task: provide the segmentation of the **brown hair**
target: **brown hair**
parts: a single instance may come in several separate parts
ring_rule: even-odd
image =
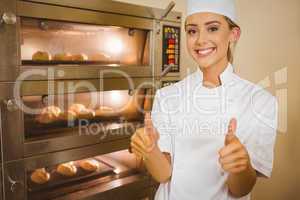
[[[240,27],[234,22],[229,18],[225,16],[224,16],[226,21],[227,21],[228,24],[231,31],[233,28],[239,28],[240,30]],[[232,50],[230,43],[229,45],[227,55],[228,60],[231,64],[233,61],[233,49]],[[236,41],[233,45],[233,48],[235,47],[236,43]]]

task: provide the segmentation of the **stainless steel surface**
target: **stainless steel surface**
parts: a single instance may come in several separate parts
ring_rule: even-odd
[[[26,192],[25,175],[25,168],[24,163],[21,159],[20,161],[16,161],[5,163],[4,164],[4,170],[3,175],[5,179],[4,189],[5,193],[4,195],[5,199],[10,200],[22,200],[26,199],[25,190]]]
[[[1,179],[0,184],[0,200],[3,200],[4,199],[3,194],[4,194],[3,189],[3,185],[4,179],[2,171],[3,171],[3,166],[1,162],[0,175]]]
[[[6,24],[7,25],[12,25],[16,24],[17,20],[17,18],[15,14],[10,12],[6,12],[4,13],[3,13],[1,18],[0,21],[0,25]]]
[[[111,129],[108,134],[102,131],[96,134],[90,133],[84,133],[80,134],[80,131],[76,130],[73,134],[67,135],[66,136],[67,132],[62,132],[60,135],[62,136],[57,135],[58,137],[30,141],[30,140],[24,143],[24,157],[28,157],[34,155],[49,153],[53,152],[60,151],[67,149],[78,148],[90,145],[98,144],[102,144],[102,148],[104,148],[105,144],[109,142],[109,143],[114,142],[120,140],[128,140],[135,130],[129,125],[123,125],[118,128]],[[130,128],[126,133],[124,132]],[[79,129],[78,127],[74,129]]]
[[[70,161],[83,159],[115,151],[127,149],[130,143],[130,135],[134,132],[134,128],[122,135],[114,134],[122,130],[120,127],[113,130],[111,135],[103,139],[101,135],[91,135],[85,136],[79,135],[77,130],[62,131],[53,135],[43,135],[33,138],[25,138],[24,124],[25,120],[24,114],[20,109],[16,109],[15,104],[18,98],[29,95],[44,95],[99,91],[124,90],[132,91],[138,87],[149,88],[164,80],[178,79],[179,73],[167,73],[168,68],[162,73],[162,25],[181,26],[181,14],[177,12],[170,12],[172,4],[166,10],[115,2],[108,0],[89,0],[89,3],[81,0],[33,0],[29,1],[21,0],[1,0],[0,5],[0,14],[5,13],[16,13],[16,25],[13,15],[4,15],[3,23],[11,24],[0,26],[0,40],[5,41],[0,47],[0,115],[2,130],[2,158],[3,188],[5,200],[24,200],[31,199],[28,195],[27,180],[31,177],[26,173],[29,171]],[[22,65],[20,52],[24,37],[20,37],[22,18],[29,17],[83,24],[117,26],[130,28],[127,34],[134,35],[133,29],[141,29],[148,30],[149,38],[149,55],[151,62],[146,65],[137,65],[133,66],[121,65],[116,68],[108,65],[50,65],[46,66],[40,65]],[[95,187],[69,194],[57,199],[79,199],[83,198],[90,199],[121,199],[127,195],[127,200],[149,196],[152,200],[155,189],[151,180],[140,175],[119,178],[100,188]],[[26,77],[24,82],[19,75],[29,74],[35,70],[39,72]],[[82,87],[82,82],[92,86],[92,90]],[[142,104],[151,107],[150,98]],[[47,32],[47,24],[42,24],[41,28]],[[163,15],[167,16],[157,24]],[[19,92],[18,96],[14,96],[14,92]],[[141,55],[145,49],[140,49]],[[13,90],[19,86],[19,90]],[[147,94],[153,94],[147,90]],[[111,124],[119,122],[115,120]],[[142,125],[141,121],[136,122]],[[103,77],[99,77],[102,72]]]
[[[2,117],[1,106],[0,108],[0,151],[1,149],[0,157],[1,155],[0,160],[0,166],[1,164],[0,169],[0,200],[4,199],[3,198],[4,191],[3,190],[3,185],[5,184],[3,184],[5,180],[3,175],[2,173],[4,170],[4,166],[2,160],[3,156],[4,158],[3,152],[4,154],[3,147],[3,136],[2,121]]]
[[[8,60],[8,59],[3,56],[4,57],[0,59],[0,82],[5,82],[12,81],[16,80],[17,76],[19,73],[19,68],[17,67],[8,67],[10,66],[1,67],[1,61],[2,63],[7,62],[13,62]],[[1,45],[0,47],[0,52],[1,50]],[[1,39],[1,35],[0,33],[0,37]],[[1,44],[4,45],[6,44]]]
[[[172,68],[172,65],[169,65],[168,67],[163,70],[160,76],[160,79],[158,80],[160,80],[167,75]]]
[[[23,149],[24,138],[22,133],[23,131],[22,117],[22,113],[18,108],[17,110],[13,109],[9,112],[6,102],[10,102],[8,101],[14,99],[13,92],[13,83],[0,83],[0,99],[1,113],[2,121],[1,119],[2,126],[2,130],[3,130],[2,134],[3,142],[2,140],[3,148],[3,156],[2,161],[4,162],[12,160],[22,159],[24,154]]]
[[[86,1],[78,0],[66,0],[62,1],[58,0],[30,0],[33,2],[49,4],[55,5],[59,5],[67,7],[71,7],[84,9],[89,10],[106,12],[111,13],[116,13],[124,15],[134,16],[138,17],[149,18],[154,19],[152,18],[159,19],[163,15],[164,11],[163,9],[148,7],[142,6],[126,3],[109,0],[89,0],[87,4]],[[171,12],[167,17],[165,20],[170,21],[177,21],[177,22],[181,20],[181,13],[179,12]]]
[[[102,12],[97,12],[90,10],[76,9],[74,8],[58,6],[46,4],[38,4],[30,2],[18,1],[17,4],[17,15],[23,17],[43,18],[46,19],[59,20],[71,22],[85,23],[103,25],[118,26],[122,26],[132,28],[136,28],[149,30],[153,30],[152,24],[152,20],[150,19],[143,18],[131,16],[124,16],[120,17],[120,15],[110,13]],[[69,13],[66,15],[63,13]]]
[[[92,200],[139,200],[144,199],[148,197],[152,200],[153,198],[153,194],[149,188],[150,184],[149,177],[139,174],[133,174],[133,175],[113,180],[104,184],[101,184],[94,187],[91,187],[84,191],[75,192],[64,197],[57,198],[54,200],[64,200],[68,199],[77,200],[81,199]]]
[[[146,85],[145,82],[152,84],[153,80],[151,77],[139,78],[134,78],[129,81],[126,77],[124,78],[120,78],[98,79],[76,80],[44,81],[31,81],[17,82],[17,84],[20,84],[20,96],[36,95],[55,94],[59,94],[77,92],[88,92],[99,91],[120,90],[128,90],[138,88],[149,88],[153,86],[149,84]],[[83,83],[92,87],[89,88],[81,87]]]
[[[127,149],[129,144],[130,144],[130,137],[127,137],[127,138],[111,141],[106,142],[92,145],[85,146],[80,148],[69,149],[62,151],[55,152],[33,156],[24,159],[24,163],[26,168],[28,171],[47,166],[51,166],[62,163],[70,161],[78,160],[95,156],[112,152]]]
[[[156,30],[159,30],[157,34],[156,35],[154,42],[156,45],[154,51],[155,58],[154,63],[155,66],[154,71],[155,77],[160,77],[162,72],[162,53],[163,46],[162,42],[163,34],[161,30],[162,30],[163,25],[167,25],[176,27],[180,27],[181,25],[180,23],[168,22],[161,22],[157,21],[155,23],[157,27]],[[166,75],[169,77],[179,77],[180,75],[180,71],[178,72],[170,72]]]
[[[11,112],[19,110],[18,109],[18,107],[15,101],[16,100],[10,99],[6,100],[4,100],[4,104],[6,105],[7,110]]]
[[[119,17],[121,15],[102,12],[96,12],[92,10],[75,9],[73,8],[53,5],[55,4],[60,5],[56,1],[52,4],[39,4],[31,2],[18,1],[17,6],[17,12],[18,16],[22,16],[39,18],[43,18],[55,20],[60,20],[72,22],[107,25],[112,25],[129,27],[150,30],[150,51],[151,65],[147,66],[119,66],[117,69],[126,73],[132,77],[140,77],[151,76],[153,75],[152,71],[154,67],[154,76],[160,76],[162,69],[161,65],[162,55],[161,47],[162,49],[162,34],[160,31],[163,25],[181,26],[180,20],[176,22],[163,21],[159,22],[155,19],[126,16]],[[50,69],[61,72],[65,75],[61,77],[55,73],[54,76],[55,79],[70,79],[99,78],[99,70],[111,69],[114,67],[104,66],[85,66],[84,70],[80,65],[68,65],[66,66],[46,66]],[[37,69],[40,70],[44,70],[45,66],[22,66],[20,69],[20,73],[26,72]],[[47,78],[40,75],[34,75],[27,79],[32,80],[46,80]],[[168,73],[168,76],[179,76],[179,73]],[[113,77],[119,76],[114,73]],[[77,5],[81,5],[79,0]],[[68,13],[68,15],[63,15],[63,13]],[[158,32],[158,34],[153,34],[153,32]],[[21,59],[17,59],[19,63]]]
[[[160,20],[162,20],[166,18],[171,11],[175,6],[176,5],[174,1],[172,1],[168,4],[167,9],[166,7],[161,17],[160,16]]]
[[[124,77],[125,74],[133,78],[138,77],[136,78],[151,77],[152,75],[151,66],[125,66],[117,67],[103,66],[92,66],[86,65],[82,66],[76,65],[78,66],[65,66],[59,65],[61,66],[23,66],[21,69],[21,73],[28,73],[33,72],[31,76],[26,78],[26,80],[47,80],[52,79],[57,80],[80,79],[96,79],[100,78],[101,72],[103,72],[103,78],[115,78]],[[63,76],[60,75],[63,74]]]
[[[7,176],[7,177],[9,184],[10,192],[14,193],[15,192],[17,191],[17,187],[21,186],[22,182],[17,180],[13,180],[10,176]]]
[[[19,56],[18,58],[19,53],[18,32],[18,22],[19,24],[18,20],[16,25],[1,25],[0,28],[0,39],[1,43],[0,48],[0,82],[5,81],[14,81],[15,77],[18,72],[17,66],[19,63]],[[1,0],[0,3],[0,15],[1,17],[3,13],[16,13],[16,0]]]

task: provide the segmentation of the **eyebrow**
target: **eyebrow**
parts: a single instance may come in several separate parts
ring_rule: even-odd
[[[206,26],[214,23],[221,24],[219,21],[210,21],[205,23]],[[184,26],[199,26],[196,24],[187,24]]]

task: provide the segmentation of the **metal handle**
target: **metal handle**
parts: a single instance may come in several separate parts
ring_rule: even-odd
[[[3,13],[3,15],[1,17],[0,21],[0,25],[5,24],[9,25],[13,25],[16,24],[17,20],[17,18],[15,14],[10,12],[5,12],[7,13]]]
[[[172,0],[164,10],[164,12],[161,17],[160,20],[162,20],[167,17],[167,16],[175,6],[177,4],[173,1]]]
[[[21,181],[17,181],[13,180],[10,176],[8,176],[8,180],[10,185],[10,190],[11,192],[15,192],[18,186],[18,185],[22,185],[22,182]]]
[[[6,105],[8,111],[12,112],[17,110],[18,108],[17,104],[16,104],[15,100],[11,99],[7,99],[9,100],[4,100],[4,104]]]

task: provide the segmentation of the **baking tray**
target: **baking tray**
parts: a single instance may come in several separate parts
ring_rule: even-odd
[[[74,164],[77,168],[77,172],[76,175],[71,177],[65,176],[62,175],[55,171],[57,166],[55,166],[50,168],[46,168],[46,171],[50,173],[50,180],[46,183],[42,184],[38,184],[31,181],[30,177],[32,172],[28,172],[28,191],[31,192],[35,192],[39,191],[56,187],[60,187],[74,183],[78,183],[84,181],[90,180],[91,179],[104,177],[110,175],[114,175],[114,167],[105,163],[102,162],[97,159],[95,159],[99,164],[100,167],[97,171],[91,172],[85,170],[80,167],[78,162],[74,160]]]

